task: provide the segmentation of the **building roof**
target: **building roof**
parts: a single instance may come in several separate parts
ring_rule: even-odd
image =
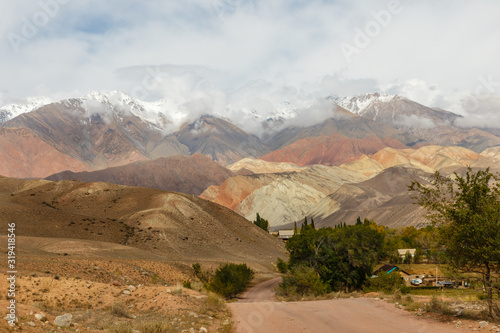
[[[278,233],[278,237],[281,238],[286,238],[284,239],[291,238],[293,235],[294,237],[294,229],[285,229],[283,230],[279,230]]]
[[[397,270],[407,275],[411,275],[405,271],[401,269],[397,266],[389,264],[384,264],[384,265],[375,271],[374,274],[376,275],[382,272],[386,272],[387,274]]]

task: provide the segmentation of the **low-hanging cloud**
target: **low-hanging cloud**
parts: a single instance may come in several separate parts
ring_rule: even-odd
[[[475,96],[473,95],[464,100],[464,104],[466,111],[466,113],[463,118],[457,119],[455,122],[456,125],[467,128],[473,127],[486,128],[500,128],[500,94],[484,94],[486,95]]]

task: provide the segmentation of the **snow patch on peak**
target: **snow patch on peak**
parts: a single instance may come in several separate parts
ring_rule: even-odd
[[[9,120],[14,118],[22,114],[30,112],[35,110],[41,107],[52,103],[53,101],[48,97],[41,96],[37,97],[29,97],[25,99],[19,103],[15,103],[4,106],[0,108],[0,124],[2,124]]]
[[[364,94],[353,96],[343,97],[335,96],[332,98],[335,103],[340,106],[354,113],[359,115],[373,103],[378,101],[379,102],[387,103],[392,101],[396,99],[400,99],[404,98],[397,95],[393,95],[377,93],[372,93],[370,94]]]
[[[119,116],[130,114],[138,117],[143,121],[148,122],[158,129],[162,130],[167,133],[177,129],[179,125],[185,121],[186,115],[181,112],[171,112],[171,110],[175,110],[173,102],[168,99],[163,99],[152,102],[148,102],[136,99],[120,91],[93,91],[81,98],[82,106],[88,115],[106,113],[113,113]]]

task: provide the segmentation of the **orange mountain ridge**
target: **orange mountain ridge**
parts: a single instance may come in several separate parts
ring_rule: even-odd
[[[373,135],[362,139],[348,138],[340,134],[335,134],[330,136],[311,137],[299,140],[283,148],[261,157],[262,160],[273,162],[287,162],[296,164],[302,166],[318,164],[329,165],[329,166],[338,165],[349,162],[365,154],[373,154],[382,149],[388,147],[399,149],[409,148],[397,140],[392,138],[385,138],[381,139]]]
[[[27,178],[31,177],[42,178],[59,171],[71,169],[77,172],[89,170],[89,167],[83,162],[70,156],[60,152],[31,132],[23,128],[0,128],[0,175],[8,177]]]

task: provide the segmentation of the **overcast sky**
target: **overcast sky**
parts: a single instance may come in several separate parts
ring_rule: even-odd
[[[201,96],[211,99],[209,107],[216,109],[245,100],[252,100],[256,108],[266,108],[266,100],[293,100],[297,103],[332,94],[347,95],[371,92],[383,92],[400,94],[429,106],[435,106],[461,113],[487,114],[496,110],[500,88],[500,1],[439,0],[399,1],[357,0],[185,0],[181,1],[157,0],[25,0],[0,2],[0,106],[28,96],[46,95],[55,99],[81,96],[93,90],[119,90],[143,100],[170,98],[186,103]]]

